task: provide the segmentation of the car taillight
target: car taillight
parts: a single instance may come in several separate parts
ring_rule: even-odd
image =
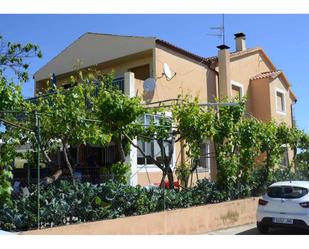
[[[258,204],[264,206],[268,203],[268,201],[261,199],[259,199]]]
[[[309,208],[309,202],[302,202],[304,203],[300,203],[300,206],[304,208]]]

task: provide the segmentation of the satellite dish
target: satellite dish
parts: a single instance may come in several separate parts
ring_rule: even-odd
[[[147,92],[153,92],[155,90],[156,84],[156,80],[153,78],[149,78],[145,80],[144,83],[143,88],[144,86],[144,91]]]
[[[176,74],[177,73],[172,73],[172,72],[170,68],[167,63],[164,63],[163,66],[163,74],[166,76],[167,80],[171,80]]]

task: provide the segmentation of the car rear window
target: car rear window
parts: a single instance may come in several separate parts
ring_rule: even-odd
[[[309,191],[305,188],[292,186],[276,186],[268,188],[267,193],[268,196],[272,198],[282,198],[293,199],[300,198],[307,194],[308,192]]]

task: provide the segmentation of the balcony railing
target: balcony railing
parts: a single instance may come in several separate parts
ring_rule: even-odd
[[[114,79],[112,83],[114,87],[118,88],[123,94],[124,92],[124,77],[119,77],[115,79]],[[46,93],[39,96],[37,96],[26,99],[26,101],[28,101],[32,103],[37,103],[38,98],[45,98],[50,95],[55,93],[53,92],[49,92],[51,93]],[[71,88],[69,88],[64,89],[67,90]]]

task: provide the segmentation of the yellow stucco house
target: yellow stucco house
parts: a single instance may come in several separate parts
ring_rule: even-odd
[[[218,56],[206,58],[192,53],[163,40],[152,37],[125,36],[93,33],[85,33],[35,73],[35,94],[46,89],[46,83],[54,73],[57,77],[57,86],[67,86],[69,76],[75,73],[77,69],[93,68],[107,74],[113,70],[115,74],[115,80],[128,96],[143,96],[147,102],[162,101],[168,99],[175,99],[179,95],[189,94],[194,96],[198,96],[201,102],[214,102],[216,98],[222,98],[228,96],[248,96],[247,112],[263,121],[285,122],[289,126],[293,126],[293,107],[297,99],[291,88],[290,84],[282,71],[278,70],[262,48],[246,48],[246,36],[242,33],[235,34],[235,52],[230,52],[229,47],[225,45],[218,46]],[[133,147],[127,161],[131,163],[132,169],[131,185],[137,184],[146,185],[152,183],[159,182],[161,178],[161,172],[156,166],[149,164]],[[98,156],[100,164],[112,164],[115,153],[112,145],[107,148],[98,148],[94,146],[77,148],[77,161],[84,161],[90,150]],[[208,177],[215,175],[215,165],[211,159],[202,160],[197,174],[201,177]],[[175,145],[176,152],[173,159],[173,167],[179,164],[185,159],[182,147],[180,143]],[[149,155],[156,155],[158,149],[154,143],[146,143],[142,146]],[[150,77],[156,80],[155,86],[145,86],[144,81]],[[200,147],[207,153],[212,152],[212,147],[209,143]],[[167,66],[172,72],[172,79],[163,74]],[[292,153],[287,153],[287,157]]]

